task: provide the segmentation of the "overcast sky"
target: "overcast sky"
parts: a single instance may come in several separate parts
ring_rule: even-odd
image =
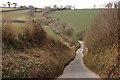
[[[115,2],[119,0],[0,0],[0,6],[1,6],[6,3],[6,5],[8,1],[12,3],[15,2],[19,5],[17,6],[22,6],[26,5],[27,6],[32,5],[36,7],[50,6],[55,4],[58,5],[64,5],[62,6],[68,5],[72,5],[77,7],[78,8],[93,8],[94,5],[96,5],[96,7],[101,7],[109,2],[114,1],[115,1]]]

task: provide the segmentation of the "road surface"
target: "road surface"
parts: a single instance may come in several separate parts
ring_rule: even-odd
[[[79,48],[76,52],[76,56],[74,60],[65,68],[63,74],[62,75],[58,77],[58,79],[61,78],[101,78],[99,76],[90,70],[84,65],[83,58],[83,52],[82,54],[84,47],[84,43],[81,41],[78,42],[81,44],[81,48]]]

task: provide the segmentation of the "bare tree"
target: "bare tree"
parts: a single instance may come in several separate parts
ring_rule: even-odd
[[[60,5],[60,9],[63,9],[63,5]]]
[[[56,10],[57,9],[57,5],[55,5],[52,7]]]
[[[17,5],[17,3],[13,3],[14,7],[15,9]]]
[[[114,3],[109,3],[105,5],[105,8],[112,8],[113,4]]]
[[[72,5],[67,5],[67,9],[71,9],[72,7]]]
[[[6,4],[3,4],[4,9],[6,6]]]
[[[35,15],[35,10],[34,6],[29,6],[29,8],[28,15],[31,17],[29,18],[33,18]]]
[[[73,9],[77,8],[75,7],[77,6],[73,6]]]
[[[7,2],[9,9],[11,4],[10,2],[9,2]]]
[[[114,3],[114,8],[118,8],[118,4],[116,3]]]
[[[45,9],[43,11],[43,15],[45,15],[50,14],[48,13],[52,10],[51,9],[50,7],[45,7]]]
[[[96,5],[94,5],[94,10],[96,7]]]

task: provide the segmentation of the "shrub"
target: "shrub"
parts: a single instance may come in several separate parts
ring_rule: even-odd
[[[41,23],[37,22],[35,24],[34,22],[33,31],[33,35],[32,33],[33,39],[35,43],[36,44],[40,45],[43,41],[44,43],[44,41],[46,38],[46,33],[43,29],[41,25]]]
[[[28,22],[23,32],[23,34],[21,38],[23,40],[27,47],[32,46],[41,46],[39,45],[43,43],[42,42],[46,39],[46,34],[42,27],[41,23],[38,21],[30,22],[32,21]]]
[[[3,48],[4,50],[13,48],[16,49],[24,49],[26,47],[36,47],[34,46],[40,47],[44,41],[45,39],[46,41],[46,34],[41,25],[42,24],[37,21],[32,22],[34,21],[32,21],[29,21],[28,24],[27,22],[23,31],[24,32],[17,35],[15,35],[15,32],[12,27],[13,27],[12,23],[10,22],[6,22],[1,26],[3,27],[2,32],[3,46]]]
[[[74,31],[72,27],[68,27],[68,25],[65,29],[65,35],[69,37],[72,37]]]
[[[12,23],[9,21],[5,22],[3,22],[2,27],[2,40],[3,48],[8,49],[12,48],[13,46],[14,48],[14,42],[15,36],[14,32],[12,28]]]
[[[94,22],[91,26],[90,30],[87,32],[85,36],[84,41],[86,45],[90,51],[97,51],[98,49],[105,48],[112,46],[114,42],[115,43],[116,42],[118,38],[117,29],[117,19],[118,21],[117,16],[117,10],[115,9],[106,9],[102,11],[100,15],[96,18]]]
[[[82,32],[78,32],[76,33],[77,39],[78,40],[83,40],[83,36],[85,32],[84,31]]]
[[[35,15],[35,10],[34,6],[29,6],[29,9],[28,14],[30,18],[33,18]]]

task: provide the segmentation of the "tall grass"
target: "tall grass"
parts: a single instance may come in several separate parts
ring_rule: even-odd
[[[88,49],[93,52],[103,48],[106,48],[111,46],[116,42],[117,42],[118,37],[117,28],[118,25],[117,24],[118,21],[117,16],[117,9],[107,9],[103,10],[99,16],[95,18],[94,23],[92,23],[90,30],[87,32],[84,38],[84,41]]]
[[[27,26],[26,24],[24,31],[23,32],[23,34],[21,38],[24,42],[25,44],[26,42],[28,48],[29,45],[34,46],[40,46],[46,38],[46,33],[43,29],[41,23],[37,21],[33,22],[34,21],[27,22]]]
[[[16,31],[12,28],[14,28],[12,24],[12,22],[4,22],[2,26],[3,29],[2,30],[3,46],[3,50],[14,48],[12,49],[24,49],[26,47],[34,47],[32,46],[36,47],[37,45],[37,47],[42,45],[43,42],[46,38],[46,34],[42,27],[40,22],[35,21],[33,22],[34,21],[31,21],[27,22],[22,33],[20,33],[17,35],[16,36]]]
[[[118,31],[119,31],[119,27],[120,27],[118,24],[120,16],[119,18],[118,14],[118,10],[116,9],[106,9],[102,11],[100,15],[96,18],[93,24],[92,24],[90,29],[86,34],[84,38],[84,40],[85,44],[88,49],[86,52],[86,55],[84,57],[84,61],[87,66],[92,70],[98,74],[99,74],[101,78],[114,78],[119,79],[120,63],[119,64],[120,59],[119,48],[118,50],[120,43],[119,45],[118,40],[120,40],[119,35],[120,35]]]
[[[7,48],[14,47],[14,42],[13,44],[15,36],[14,32],[12,28],[12,23],[9,21],[6,22],[5,21],[2,25],[2,38],[3,48]]]
[[[69,48],[66,44],[63,44],[63,42],[57,39],[54,39],[49,36],[48,37],[45,31],[44,31],[40,21],[30,21],[26,23],[22,32],[17,35],[16,34],[15,35],[16,31],[12,29],[14,28],[11,22],[8,25],[8,22],[2,26],[3,28],[3,45],[6,44],[3,49],[3,50],[7,50],[9,51],[7,52],[3,52],[7,54],[3,54],[3,78],[40,78],[43,80],[42,78],[54,78],[60,75],[62,72],[64,68],[74,57],[74,49]],[[13,54],[13,53],[17,53],[18,54]],[[10,48],[11,50],[10,52],[9,50]],[[8,36],[5,35],[10,35]],[[22,50],[20,51],[17,50]],[[48,79],[44,79],[46,80]]]

